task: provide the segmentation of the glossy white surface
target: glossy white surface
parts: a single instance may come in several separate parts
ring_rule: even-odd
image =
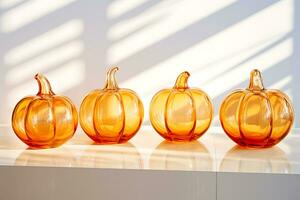
[[[262,149],[242,149],[237,146],[223,133],[222,129],[215,127],[211,127],[209,131],[201,138],[197,141],[186,143],[172,143],[165,141],[150,127],[146,126],[142,127],[136,136],[128,143],[117,145],[96,145],[79,129],[71,140],[59,148],[52,149],[34,150],[30,149],[17,138],[9,126],[4,125],[0,127],[0,165],[7,166],[36,166],[59,167],[101,168],[116,169],[176,170],[193,171],[224,172],[244,172],[267,173],[292,174],[300,174],[300,136],[295,128],[279,145],[272,148]]]

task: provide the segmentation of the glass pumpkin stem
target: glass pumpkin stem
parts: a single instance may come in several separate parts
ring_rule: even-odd
[[[259,70],[255,69],[251,71],[250,78],[249,90],[262,90],[264,89],[263,82],[262,78],[261,73]]]
[[[109,69],[106,75],[106,80],[105,89],[118,89],[118,85],[115,77],[115,73],[120,69],[118,67],[114,67],[110,69]]]
[[[189,72],[185,71],[186,72],[183,72],[178,76],[176,81],[175,84],[174,88],[177,89],[184,89],[188,88],[188,86],[187,82],[190,75]]]
[[[35,75],[35,79],[37,80],[39,86],[39,90],[37,94],[38,95],[54,95],[54,92],[52,91],[50,83],[47,78],[43,75],[38,73],[38,74]]]

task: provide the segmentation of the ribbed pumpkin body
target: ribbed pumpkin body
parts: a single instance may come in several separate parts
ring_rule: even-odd
[[[176,81],[179,85],[171,89],[165,89],[158,92],[152,99],[150,107],[150,120],[152,125],[157,132],[163,137],[168,140],[173,141],[188,141],[197,139],[206,132],[206,131],[210,126],[213,114],[212,104],[207,94],[201,90],[196,88],[191,88],[187,87],[186,82],[189,75],[187,72],[183,72]],[[183,86],[181,87],[181,83]]]
[[[294,120],[294,115],[292,105],[287,96],[278,90],[268,90],[263,88],[261,82],[261,87],[256,87],[251,86],[246,90],[239,90],[235,91],[226,97],[221,106],[220,111],[220,118],[223,129],[232,140],[242,146],[255,147],[269,147],[274,145],[281,141],[289,132]],[[260,73],[259,76],[257,80],[260,80]],[[257,71],[252,73],[258,73]]]
[[[20,101],[15,107],[12,117],[12,126],[14,131],[19,138],[25,143],[31,147],[36,148],[47,148],[56,147],[62,144],[72,137],[76,130],[78,121],[77,112],[75,107],[71,101],[66,97],[56,95],[52,92],[48,93],[39,93],[38,95],[26,97]]]
[[[117,87],[114,77],[114,73],[119,69],[113,68],[108,72],[107,79],[107,84],[104,89],[95,90],[89,93],[84,99],[80,108],[80,122],[81,126],[85,132],[91,139],[100,144],[121,143],[125,142],[132,138],[138,131],[142,123],[144,112],[142,102],[134,91],[127,89],[122,89]]]
[[[88,136],[96,142],[99,143],[120,143],[125,142],[132,138],[136,134],[140,127],[142,122],[143,116],[143,106],[140,100],[134,92],[130,90],[126,89],[121,89],[117,90],[96,90],[87,95],[83,101],[80,108],[80,122],[81,126]]]

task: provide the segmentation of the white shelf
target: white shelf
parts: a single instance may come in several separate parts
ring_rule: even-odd
[[[16,137],[9,126],[0,126],[0,189],[0,199],[41,199],[42,195],[44,199],[81,199],[85,197],[110,199],[168,199],[240,199],[242,194],[243,199],[267,199],[268,195],[273,199],[281,199],[289,193],[289,199],[300,199],[299,187],[300,183],[300,137],[299,130],[294,129],[283,142],[272,148],[256,150],[239,149],[224,133],[221,128],[213,127],[201,138],[197,141],[189,143],[181,143],[171,144],[165,141],[149,126],[143,126],[139,132],[129,143],[118,145],[96,145],[79,129],[73,138],[64,145],[58,148],[39,150],[31,150]]]

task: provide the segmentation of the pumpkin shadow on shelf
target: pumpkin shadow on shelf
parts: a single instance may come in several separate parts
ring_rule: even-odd
[[[89,145],[88,148],[83,151],[81,157],[77,161],[76,166],[81,167],[99,168],[103,168],[136,169],[142,169],[144,165],[141,157],[138,151],[135,146],[128,142],[126,143],[117,144],[109,145],[100,145],[94,142],[93,145]]]
[[[20,153],[20,155],[16,158],[15,163],[15,165],[22,166],[43,166],[64,167],[69,167],[73,166],[76,162],[76,158],[74,154],[69,150],[63,147],[62,147],[57,148],[45,149],[36,150],[29,148]]]
[[[205,171],[209,171],[213,170],[213,160],[207,148],[200,142],[196,140],[189,142],[172,142],[167,140],[160,143],[152,153],[150,158],[149,165],[151,169],[158,169],[163,170],[161,169],[174,170],[188,170]]]
[[[257,149],[252,149],[241,147],[237,145],[228,151],[222,160],[220,166],[220,171],[241,172],[254,172],[277,173],[287,173],[291,172],[291,166],[289,161],[285,153],[282,149],[277,146],[271,148]]]

